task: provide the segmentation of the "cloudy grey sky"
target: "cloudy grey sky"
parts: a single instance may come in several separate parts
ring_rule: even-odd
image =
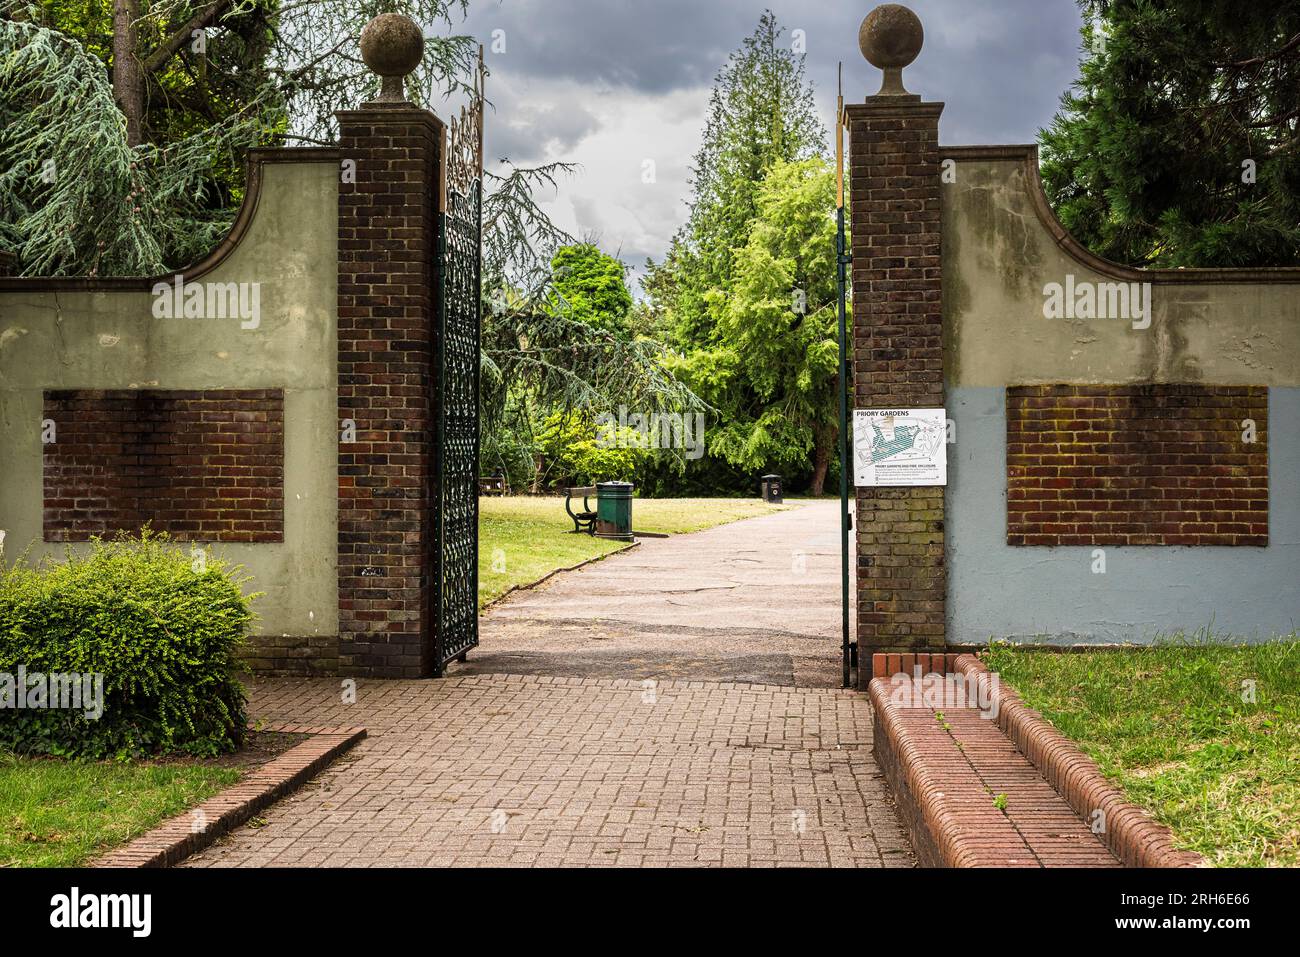
[[[690,163],[699,143],[713,77],[769,7],[787,31],[802,30],[807,52],[806,66],[827,131],[833,122],[836,63],[843,60],[845,101],[857,101],[879,88],[879,73],[862,59],[856,40],[859,21],[876,4],[843,0],[472,0],[470,17],[458,31],[472,34],[487,46],[489,97],[496,107],[485,119],[486,161],[490,167],[502,157],[527,165],[563,159],[581,164],[579,171],[542,199],[553,220],[577,236],[592,235],[637,272],[647,256],[659,259],[685,217]],[[1060,96],[1077,75],[1080,15],[1074,0],[910,0],[927,33],[923,51],[904,76],[909,90],[946,104],[941,121],[942,144],[1029,143],[1052,116]],[[654,161],[655,183],[641,181],[645,160]]]

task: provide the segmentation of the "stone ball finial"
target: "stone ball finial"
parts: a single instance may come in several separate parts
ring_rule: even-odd
[[[900,4],[888,3],[876,7],[863,19],[859,32],[859,44],[861,52],[870,63],[883,71],[884,77],[878,96],[909,95],[901,80],[902,69],[915,60],[923,45],[924,33],[921,21],[910,9]]]
[[[418,25],[408,17],[394,13],[384,13],[373,18],[363,29],[360,39],[360,48],[363,60],[371,70],[382,78],[381,101],[404,101],[403,78],[415,70],[423,56],[424,38]]]

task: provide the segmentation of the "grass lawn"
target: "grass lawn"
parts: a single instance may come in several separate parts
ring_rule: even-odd
[[[1265,645],[1227,647],[1190,644],[1081,653],[1019,651],[996,645],[985,661],[1033,707],[1097,761],[1103,773],[1172,830],[1180,847],[1197,851],[1217,866],[1300,866],[1300,643],[1293,634],[1289,639]],[[1249,701],[1249,682],[1253,682],[1254,702]]]
[[[532,583],[555,569],[568,567],[625,548],[624,543],[571,534],[573,525],[565,510],[563,497],[513,497],[480,497],[479,587],[478,594],[480,605],[499,597],[513,586]],[[633,499],[633,528],[638,531],[680,534],[785,509],[798,505],[768,505],[758,499]]]
[[[24,758],[0,754],[0,867],[41,867],[80,866],[108,849],[133,838],[234,783],[241,775],[235,768],[171,763],[117,763]]]

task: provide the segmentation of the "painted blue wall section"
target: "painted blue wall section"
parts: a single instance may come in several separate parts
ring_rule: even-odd
[[[1300,388],[1269,389],[1270,544],[1265,548],[1232,547],[1106,546],[1106,574],[1093,574],[1093,546],[1011,547],[1006,544],[1005,391],[999,387],[949,387],[948,414],[956,423],[956,444],[949,444],[946,531],[948,570],[947,626],[949,643],[976,644],[995,638],[1053,643],[1147,642],[1180,631],[1190,634],[1209,627],[1215,635],[1260,641],[1300,629]]]

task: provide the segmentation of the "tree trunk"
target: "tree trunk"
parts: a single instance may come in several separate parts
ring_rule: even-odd
[[[129,146],[139,146],[143,141],[144,93],[144,77],[137,55],[137,32],[135,24],[140,15],[139,0],[114,0],[113,19],[112,76],[115,99],[126,120],[127,140]]]
[[[814,432],[814,468],[811,483],[810,493],[814,496],[819,496],[823,494],[825,481],[832,449],[839,429],[835,426],[817,426]]]

